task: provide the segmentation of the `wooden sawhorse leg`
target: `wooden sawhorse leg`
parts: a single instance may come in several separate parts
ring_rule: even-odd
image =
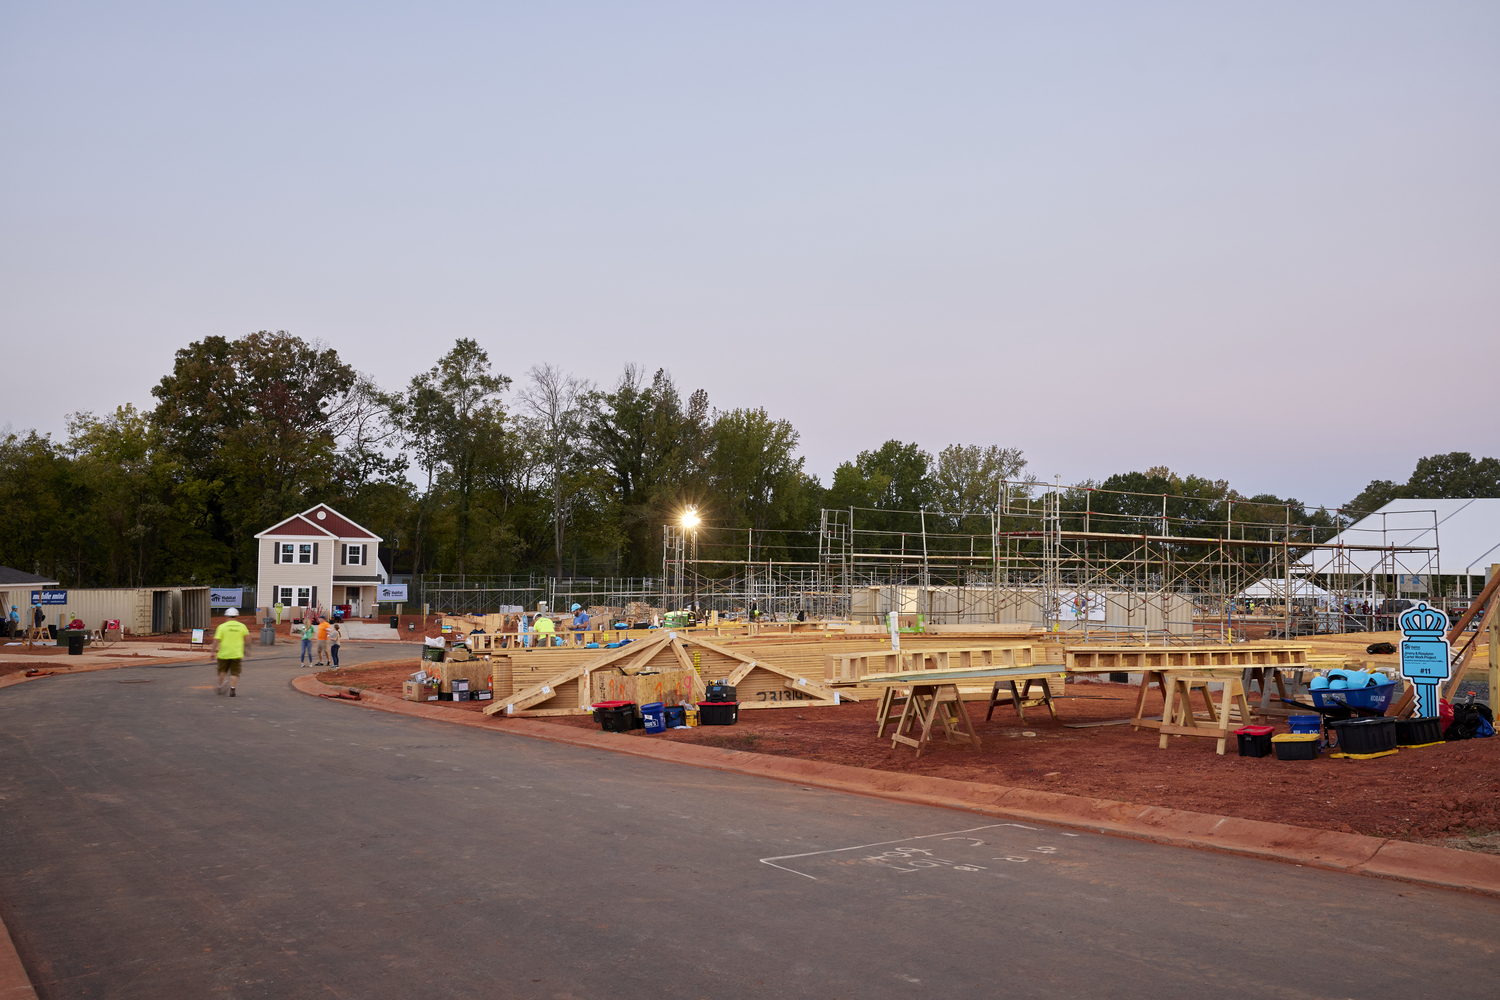
[[[1141,728],[1156,728],[1157,723],[1143,718],[1145,704],[1151,682],[1155,682],[1164,699],[1164,708],[1163,721],[1168,718],[1165,711],[1165,705],[1168,695],[1168,685],[1166,672],[1161,671],[1144,671],[1137,693],[1136,704],[1131,723],[1133,731],[1137,731]]]
[[[888,724],[900,719],[910,699],[908,695],[904,696],[897,694],[894,686],[887,685],[883,688],[877,712],[877,738],[883,738],[884,730]],[[898,701],[902,709],[900,713],[895,711]]]
[[[940,722],[947,742],[966,742],[977,750],[981,744],[969,718],[961,694],[956,684],[913,685],[893,739],[893,747],[899,743],[914,747],[919,758],[930,739],[934,722]],[[921,721],[921,735],[915,739],[904,734]],[[950,717],[946,707],[954,705],[956,717]],[[951,697],[944,694],[945,689],[951,692]],[[954,723],[961,723],[963,731]]]

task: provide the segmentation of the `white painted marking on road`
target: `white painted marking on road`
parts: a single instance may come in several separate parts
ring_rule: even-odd
[[[790,860],[827,854],[835,854],[847,851],[853,851],[939,837],[948,837],[1007,826],[1019,826],[1019,824],[1004,823],[988,825],[960,830],[859,845],[837,849],[832,849],[758,859],[762,863],[814,880],[820,880],[815,876],[776,864],[777,861]]]

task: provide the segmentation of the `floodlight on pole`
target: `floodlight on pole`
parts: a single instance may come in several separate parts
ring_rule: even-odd
[[[700,519],[694,507],[688,507],[682,517],[681,522],[685,528],[694,528],[699,524]]]

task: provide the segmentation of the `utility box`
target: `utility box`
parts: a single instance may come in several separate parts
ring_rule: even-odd
[[[271,646],[275,644],[275,629],[271,626],[262,626],[260,634],[260,644],[264,646]]]

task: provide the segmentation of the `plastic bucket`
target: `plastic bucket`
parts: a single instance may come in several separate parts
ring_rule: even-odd
[[[644,725],[643,727],[647,733],[661,733],[667,729],[665,707],[663,703],[648,703],[640,705],[640,712]]]
[[[1292,734],[1321,733],[1321,717],[1317,715],[1296,715],[1287,717]]]

